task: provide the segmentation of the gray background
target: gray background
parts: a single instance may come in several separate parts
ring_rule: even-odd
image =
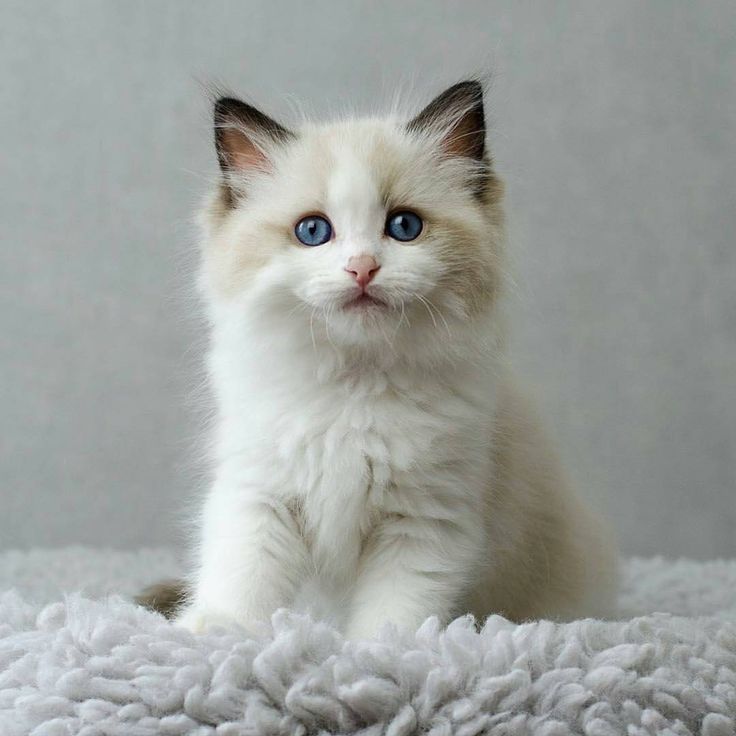
[[[198,457],[201,419],[191,388],[198,381],[202,336],[192,289],[193,207],[215,171],[207,104],[200,82],[220,81],[288,120],[296,98],[317,114],[349,103],[365,111],[407,82],[422,99],[471,72],[492,68],[492,146],[509,188],[510,233],[518,288],[514,350],[518,366],[535,390],[576,482],[615,521],[626,553],[708,556],[736,556],[736,83],[736,3],[724,2],[317,2],[5,2],[0,23],[0,407],[1,547],[95,543],[123,547],[174,540],[183,501],[204,484]]]

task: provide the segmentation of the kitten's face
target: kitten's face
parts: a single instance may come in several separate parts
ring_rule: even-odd
[[[499,231],[498,185],[483,157],[483,141],[477,135],[477,110],[470,121],[454,120],[450,138],[434,116],[422,125],[421,116],[410,124],[393,120],[368,120],[306,127],[293,134],[276,127],[254,146],[251,138],[228,140],[224,163],[225,184],[214,210],[206,260],[210,289],[218,299],[245,301],[250,307],[305,323],[307,330],[322,327],[332,341],[355,344],[386,341],[403,330],[440,329],[446,321],[469,318],[489,305],[496,291]]]

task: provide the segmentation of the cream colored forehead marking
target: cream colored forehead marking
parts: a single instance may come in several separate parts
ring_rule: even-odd
[[[363,239],[367,238],[374,239],[383,231],[384,207],[379,189],[377,173],[371,169],[368,157],[348,144],[344,143],[333,150],[333,166],[328,175],[327,188],[327,208],[336,230],[337,237],[341,240]]]

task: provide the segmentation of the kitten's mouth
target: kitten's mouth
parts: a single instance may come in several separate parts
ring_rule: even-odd
[[[365,292],[364,292],[356,297],[346,302],[343,306],[344,309],[358,309],[360,310],[372,308],[384,308],[388,305],[383,301]]]

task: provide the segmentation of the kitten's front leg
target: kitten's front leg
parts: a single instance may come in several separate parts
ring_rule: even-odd
[[[205,506],[200,553],[200,564],[195,577],[191,600],[177,617],[177,623],[198,633],[213,625],[234,621],[246,627],[259,622],[267,621],[276,609],[291,603],[297,585],[303,577],[307,553],[298,526],[288,510],[281,505],[261,500],[244,500],[240,493],[212,493]]]
[[[463,524],[438,522],[407,518],[382,524],[367,547],[356,584],[346,631],[347,639],[367,638],[374,635],[387,620],[402,628],[414,630],[429,616],[436,615],[445,623],[455,615],[477,573],[483,550],[484,531],[476,516],[469,516]]]

